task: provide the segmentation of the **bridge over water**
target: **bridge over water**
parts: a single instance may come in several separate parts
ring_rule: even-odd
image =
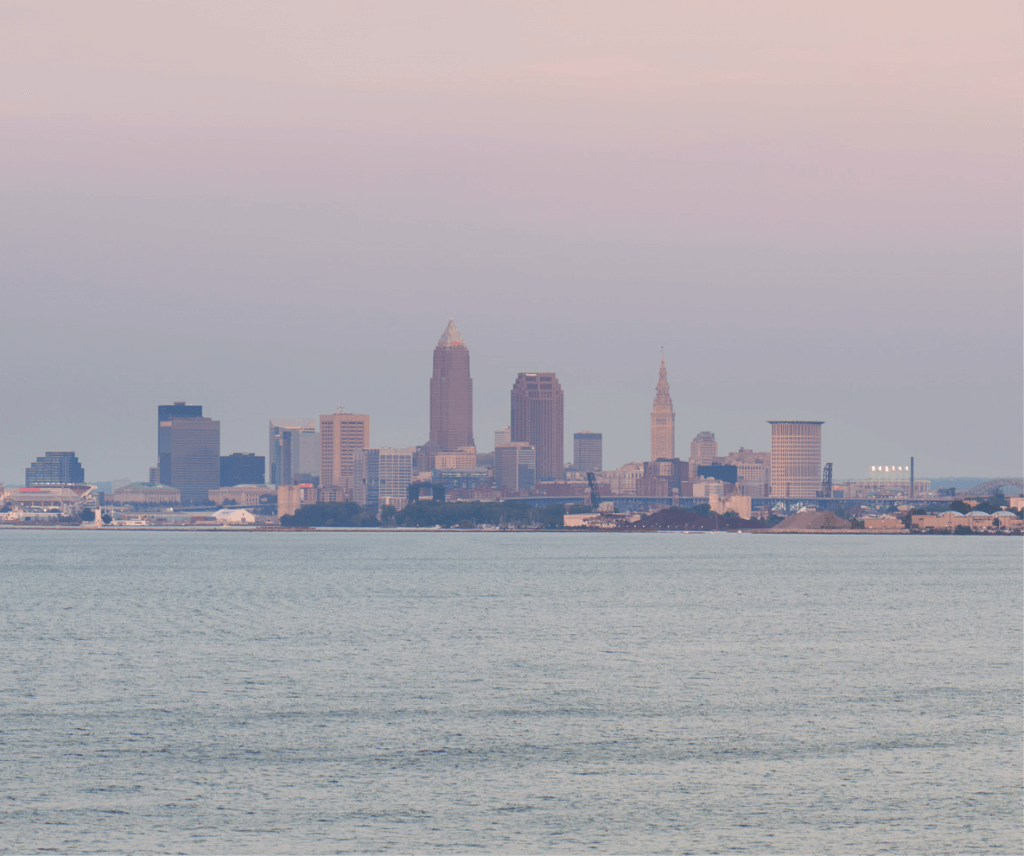
[[[771,497],[767,498],[751,498],[752,509],[779,508],[787,514],[804,506],[813,506],[822,510],[835,510],[858,508],[868,508],[879,512],[891,509],[898,505],[913,505],[917,507],[946,506],[951,501],[950,497],[920,499],[884,499],[788,498]],[[618,511],[649,511],[655,508],[669,506],[688,508],[707,503],[707,499],[702,497],[677,497],[601,496],[602,501],[613,502]],[[583,499],[578,496],[565,497],[525,497],[507,501],[521,502],[534,507],[542,507],[559,504],[583,504]]]

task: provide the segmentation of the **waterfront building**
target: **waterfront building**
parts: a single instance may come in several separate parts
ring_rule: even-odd
[[[319,477],[320,471],[319,455],[320,451],[316,420],[306,419],[271,419],[269,423],[269,437],[268,460],[270,472],[270,483],[278,485],[291,484],[301,477]]]
[[[0,507],[9,509],[4,515],[10,520],[49,522],[57,521],[61,517],[78,517],[84,508],[96,508],[95,486],[84,484],[71,484],[12,488],[3,492]]]
[[[158,458],[161,484],[179,489],[183,504],[207,503],[209,490],[220,487],[220,422],[207,417],[197,416],[172,416],[160,420],[158,427]],[[194,408],[192,412],[201,412],[201,406],[184,405],[179,402],[172,407]],[[172,406],[162,406],[158,409],[166,415],[164,408]]]
[[[282,516],[294,514],[302,505],[315,504],[318,500],[318,490],[310,483],[300,483],[296,484],[282,485],[277,486],[277,511],[279,520]]]
[[[573,469],[577,471],[598,473],[602,468],[602,434],[588,431],[574,433],[573,442]]]
[[[771,428],[771,497],[814,498],[821,489],[821,421],[769,421]]]
[[[563,393],[555,374],[551,372],[536,373],[519,373],[511,392],[511,430],[513,443],[526,443],[535,447],[536,454],[536,480],[554,480],[562,478],[564,465],[564,402]]]
[[[888,498],[909,500],[912,496],[916,498],[927,496],[931,493],[931,480],[918,478],[914,480],[914,488],[911,494],[910,467],[905,465],[877,465],[871,467],[867,478],[834,483],[833,495],[848,499],[877,499]]]
[[[497,487],[503,491],[514,492],[526,491],[533,487],[537,478],[537,460],[536,447],[526,442],[516,442],[495,448],[494,476]]]
[[[430,432],[428,444],[435,444],[438,450],[445,452],[458,450],[467,447],[475,447],[473,436],[473,401],[469,351],[453,320],[450,319],[433,352],[433,371],[430,383]]]
[[[84,470],[74,452],[70,451],[51,451],[38,458],[25,471],[25,483],[27,487],[46,485],[80,484],[85,482]]]
[[[264,485],[265,473],[265,458],[254,453],[233,453],[227,456],[220,456],[220,478],[219,483],[221,487],[228,487],[238,485]]]
[[[713,464],[718,455],[718,448],[714,433],[709,431],[702,431],[695,436],[690,445],[689,466],[689,477],[691,481],[697,481],[698,466]]]
[[[675,459],[675,416],[671,399],[664,358],[662,358],[653,406],[650,419],[651,431],[651,447],[650,460],[655,461],[662,458],[667,459]]]
[[[152,505],[156,504],[170,506],[180,505],[181,501],[181,490],[166,485],[134,483],[120,488],[105,496],[105,501],[115,505]]]
[[[385,448],[356,449],[353,456],[353,500],[363,506],[371,506],[379,510],[388,503],[400,511],[407,503],[409,486],[412,480],[413,462],[416,450],[412,448]]]
[[[265,502],[267,497],[273,497],[277,495],[277,489],[273,486],[269,486],[262,483],[256,484],[240,484],[218,488],[209,492],[209,499],[212,504],[222,505],[226,502],[230,502],[238,506],[256,506]]]
[[[321,415],[319,419],[320,435],[320,486],[322,490],[331,490],[331,496],[340,500],[351,500],[353,488],[353,457],[356,450],[369,447],[369,415],[345,413],[341,408],[333,414]]]

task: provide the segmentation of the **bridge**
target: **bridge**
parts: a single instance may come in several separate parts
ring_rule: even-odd
[[[952,501],[952,497],[910,499],[878,498],[861,499],[764,497],[751,499],[752,510],[771,508],[789,514],[804,506],[813,506],[822,510],[833,510],[865,508],[880,512],[887,511],[901,505],[911,505],[915,507],[946,506]],[[672,506],[691,508],[708,502],[705,497],[653,497],[631,496],[601,496],[602,500],[612,502],[619,512],[646,512],[658,507]],[[581,496],[558,497],[545,496],[541,497],[519,497],[505,501],[522,503],[535,507],[543,507],[551,505],[586,504]]]
[[[983,497],[990,496],[998,492],[1003,488],[1008,487],[1016,488],[1016,493],[1024,493],[1024,480],[1018,478],[1006,477],[1002,478],[991,479],[963,492],[958,491],[956,496],[969,497]]]

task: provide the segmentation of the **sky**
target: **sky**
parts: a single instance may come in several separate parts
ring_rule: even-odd
[[[871,465],[916,462],[917,476],[1020,476],[1024,468],[1022,304],[1024,9],[1019,2],[686,2],[230,2],[0,1],[0,319],[4,356],[0,384],[0,483],[23,484],[25,466],[48,450],[75,450],[90,480],[145,480],[156,459],[156,405],[185,399],[221,422],[222,452],[266,452],[268,419],[346,411],[370,413],[372,445],[412,446],[427,441],[431,351],[452,316],[471,350],[477,448],[493,449],[493,431],[509,423],[509,391],[519,371],[556,371],[565,392],[566,459],[573,431],[602,431],[606,469],[649,457],[649,418],[663,347],[682,457],[698,431],[714,431],[721,451],[770,448],[769,420],[823,419],[822,452],[838,479],[864,477]]]

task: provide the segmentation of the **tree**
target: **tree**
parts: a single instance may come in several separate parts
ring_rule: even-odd
[[[340,503],[319,503],[302,506],[293,515],[284,515],[279,522],[286,527],[374,527],[379,525],[375,514],[353,502],[344,502]]]
[[[84,522],[93,522],[96,518],[96,514],[94,510],[87,508],[83,508],[81,511],[81,520]]]
[[[380,517],[382,525],[389,525],[393,524],[397,513],[397,508],[391,504],[386,504],[381,508]]]
[[[112,523],[113,517],[108,513],[103,513],[101,517],[102,524],[108,524]]]

